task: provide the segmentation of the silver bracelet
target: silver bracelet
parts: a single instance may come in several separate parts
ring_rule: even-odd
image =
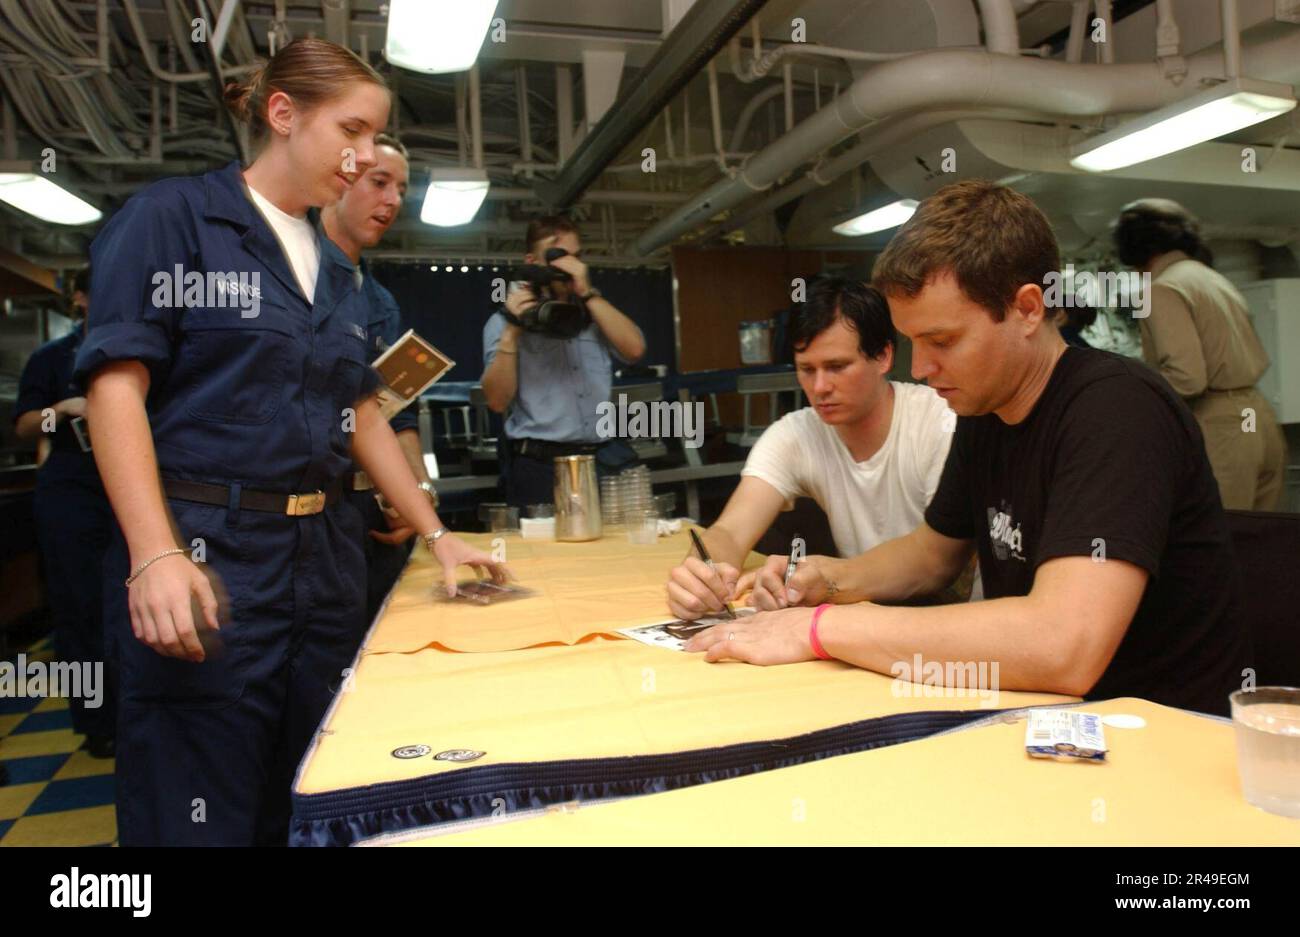
[[[184,548],[173,548],[158,554],[140,564],[125,581],[125,586],[130,587],[135,580],[151,565],[155,562],[161,559],[171,555],[181,554],[187,552]]]
[[[433,553],[435,545],[443,536],[450,534],[450,530],[444,525],[430,532],[421,536],[430,552]]]

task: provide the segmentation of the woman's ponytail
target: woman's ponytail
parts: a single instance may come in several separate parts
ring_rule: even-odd
[[[241,81],[228,82],[223,91],[224,102],[236,119],[248,125],[253,139],[260,140],[267,132],[267,102],[276,91],[286,93],[302,111],[307,111],[340,93],[357,81],[367,81],[386,88],[385,80],[368,64],[349,49],[323,39],[303,38],[288,43],[260,68]]]

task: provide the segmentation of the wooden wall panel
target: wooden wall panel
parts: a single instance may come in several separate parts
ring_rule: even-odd
[[[766,318],[790,305],[791,280],[799,275],[809,279],[823,270],[822,252],[758,248],[673,248],[673,273],[676,280],[679,347],[678,369],[682,372],[740,367],[738,328],[741,321]]]
[[[867,255],[856,252],[792,251],[780,248],[754,247],[696,248],[677,247],[672,250],[679,337],[678,371],[683,372],[741,367],[738,329],[741,321],[767,318],[791,305],[791,280],[796,277],[812,278],[831,265],[838,269],[865,264]],[[720,395],[719,403],[724,423],[739,424],[741,411],[737,394]],[[765,420],[763,398],[756,401],[755,418]]]

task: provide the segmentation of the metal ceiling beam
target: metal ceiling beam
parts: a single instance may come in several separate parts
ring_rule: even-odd
[[[220,51],[214,42],[207,42],[202,44],[206,49],[205,64],[211,77],[214,90],[217,109],[220,115],[219,120],[227,127],[234,145],[235,154],[243,165],[248,166],[250,156],[246,144],[246,138],[240,131],[239,123],[230,111],[223,103],[226,77],[223,73]],[[225,0],[226,7],[222,12],[223,19],[228,10],[231,17],[240,0]],[[199,0],[199,6],[206,21],[212,21],[205,0]]]
[[[554,209],[567,208],[590,185],[616,156],[687,82],[697,73],[764,4],[766,0],[698,0],[669,34],[636,79],[581,142],[553,180],[537,180],[535,187],[540,197]]]

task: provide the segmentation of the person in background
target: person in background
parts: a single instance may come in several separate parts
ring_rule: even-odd
[[[534,219],[527,228],[525,264],[549,264],[571,278],[552,287],[558,296],[584,302],[592,321],[575,339],[565,339],[526,330],[508,320],[500,309],[489,318],[483,330],[484,371],[480,381],[490,409],[506,415],[503,460],[507,502],[517,506],[553,502],[554,457],[592,453],[600,471],[615,471],[628,464],[629,448],[619,440],[602,440],[597,431],[599,405],[611,399],[612,357],[631,365],[646,352],[642,331],[592,285],[576,225],[561,216]],[[539,301],[532,289],[524,285],[507,294],[504,307],[512,316],[521,317]],[[565,255],[549,261],[544,258],[549,248],[563,248]]]
[[[761,665],[834,658],[893,677],[909,673],[917,656],[955,674],[973,661],[998,665],[993,685],[976,688],[1048,692],[1094,699],[1134,696],[1170,706],[1227,715],[1229,693],[1241,687],[1251,660],[1250,637],[1231,612],[1237,584],[1231,538],[1197,423],[1171,387],[1143,364],[1108,352],[1066,346],[1044,304],[1044,283],[1061,268],[1051,224],[1031,199],[1003,185],[974,179],[940,188],[901,227],[873,268],[873,284],[886,296],[895,326],[913,341],[912,374],[933,386],[959,416],[938,489],[916,529],[853,558],[810,557],[784,585],[785,557],[771,557],[761,571],[741,577],[737,594],[752,582],[754,604],[767,611],[705,630],[686,646],[713,661],[729,658]],[[884,605],[934,591],[954,579],[978,549],[985,602],[918,608]]]
[[[77,323],[71,332],[36,349],[22,372],[14,411],[16,436],[25,440],[48,440],[49,452],[37,475],[34,510],[46,581],[46,594],[53,620],[56,651],[62,661],[99,667],[102,675],[98,699],[84,694],[68,698],[73,731],[87,736],[81,746],[94,758],[108,758],[114,755],[116,730],[115,671],[105,652],[101,562],[117,528],[84,429],[86,400],[73,378],[75,358],[85,336],[85,322],[90,296],[90,269],[82,269],[73,277],[70,313]]]
[[[1271,404],[1254,386],[1270,363],[1249,318],[1245,299],[1229,280],[1211,268],[1212,256],[1200,237],[1198,220],[1180,204],[1167,199],[1145,198],[1123,206],[1112,233],[1121,262],[1152,277],[1146,316],[1138,319],[1144,358],[1188,404],[1199,424],[1225,509],[1276,511],[1284,488],[1286,442]]]
[[[403,334],[401,311],[393,295],[372,275],[362,252],[376,245],[398,217],[410,181],[407,148],[395,138],[382,132],[375,137],[375,162],[338,201],[322,209],[321,220],[326,234],[356,266],[371,313],[366,329],[371,358],[378,357]],[[344,480],[347,498],[361,513],[366,531],[363,541],[367,571],[367,594],[366,623],[372,622],[409,558],[415,531],[393,508],[382,509],[369,476],[355,464]],[[418,429],[417,403],[412,404],[389,420],[415,477],[435,508],[439,502],[423,458]]]
[[[792,320],[791,331],[796,373],[811,405],[782,417],[766,429],[749,454],[740,482],[717,521],[702,534],[715,565],[712,569],[693,554],[670,572],[667,588],[669,610],[680,619],[691,620],[722,609],[722,601],[738,578],[746,556],[781,512],[798,497],[811,497],[827,515],[839,556],[854,556],[917,527],[938,484],[957,419],[937,393],[921,384],[888,381],[897,339],[884,298],[867,283],[828,277],[814,282],[807,301]]]

